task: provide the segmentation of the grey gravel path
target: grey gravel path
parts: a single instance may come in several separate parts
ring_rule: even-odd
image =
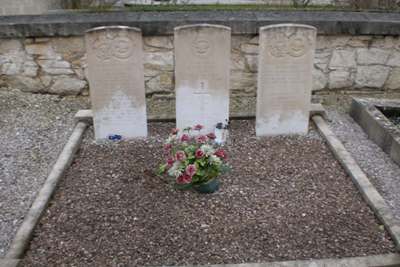
[[[57,96],[28,94],[17,91],[19,90],[5,91],[0,90],[0,218],[0,258],[4,256],[9,244],[22,221],[37,192],[46,178],[53,164],[73,129],[73,117],[77,110],[88,107],[87,98],[62,98]]]
[[[346,148],[353,156],[372,182],[392,209],[393,212],[398,219],[400,219],[400,167],[390,159],[390,157],[384,152],[371,140],[367,136],[363,130],[348,114],[338,111],[334,107],[328,108],[328,115],[330,120],[330,126],[332,130],[342,142]]]

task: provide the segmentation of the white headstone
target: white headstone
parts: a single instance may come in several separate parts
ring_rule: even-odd
[[[175,28],[175,69],[176,91],[176,112],[177,128],[183,128],[197,124],[203,124],[206,132],[213,132],[216,124],[220,122],[225,123],[229,118],[229,88],[230,66],[231,38],[231,31],[228,27],[217,25],[200,24],[179,27]]]
[[[119,135],[125,139],[141,137],[147,137],[147,123],[145,93],[144,80],[143,61],[142,37],[140,29],[121,26],[112,26],[90,29],[86,34],[87,62],[90,91],[94,121],[95,135],[96,139],[104,139],[114,135]]]
[[[312,84],[312,74],[315,48],[316,32],[316,28],[307,25],[287,24],[271,25],[260,28],[260,41],[258,83],[257,98],[256,131],[257,136],[264,136],[286,134],[304,134],[308,132],[309,118]]]

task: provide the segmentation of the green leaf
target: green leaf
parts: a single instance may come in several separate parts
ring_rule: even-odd
[[[160,164],[157,174],[160,175],[164,174],[166,171],[168,164],[162,164],[161,166]]]

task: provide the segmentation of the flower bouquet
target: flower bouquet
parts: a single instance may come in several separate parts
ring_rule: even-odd
[[[230,170],[230,166],[226,164],[227,154],[224,149],[217,145],[214,141],[216,137],[214,133],[210,133],[206,135],[199,134],[203,128],[202,124],[186,128],[181,132],[177,129],[173,129],[170,134],[164,145],[164,151],[166,158],[166,162],[159,167],[159,174],[167,174],[174,179],[176,187],[180,189],[186,189],[193,188],[202,193],[213,193],[219,189],[219,183],[218,176]]]

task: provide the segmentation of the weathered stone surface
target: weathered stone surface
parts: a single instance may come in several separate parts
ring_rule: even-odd
[[[335,69],[350,68],[356,68],[357,65],[356,60],[356,55],[354,50],[350,49],[341,49],[339,50],[334,50],[332,56],[331,60],[329,64],[329,68],[333,70]]]
[[[164,93],[167,91],[172,92],[173,88],[173,73],[171,72],[169,73],[163,73],[159,75],[154,76],[145,78],[145,83],[146,93],[151,93],[149,94],[156,93]]]
[[[234,72],[231,72],[230,83],[230,87],[232,91],[239,91],[248,92],[252,91],[255,93],[256,88],[257,84],[257,74],[255,73],[245,73],[236,71],[232,71]]]
[[[254,44],[249,44],[245,43],[247,44],[242,44],[241,46],[241,50],[243,53],[257,55],[259,52],[259,46]]]
[[[362,65],[385,64],[388,59],[390,52],[382,49],[376,48],[369,48],[371,49],[365,48],[358,48],[357,51],[357,58],[358,64]]]
[[[314,63],[315,67],[320,70],[324,72],[326,72],[328,69],[328,65],[332,54],[329,52],[320,52],[315,54]]]
[[[338,49],[346,47],[346,46],[349,41],[351,37],[349,36],[342,36],[338,35],[334,36],[328,35],[329,36],[323,35],[317,36],[318,40],[316,44],[318,49]]]
[[[23,47],[21,41],[17,39],[1,39],[0,44],[0,54],[6,54],[12,52],[19,51],[23,50]]]
[[[347,46],[354,47],[369,47],[369,45],[372,39],[373,39],[372,36],[355,36],[351,37],[347,44]]]
[[[23,65],[23,75],[30,77],[36,77],[38,73],[39,66],[33,61],[26,61]]]
[[[309,116],[311,98],[312,82],[312,76],[316,36],[316,28],[307,25],[287,24],[281,24],[279,25],[268,26],[260,28],[260,53],[257,96],[256,129],[256,134],[260,136],[286,134],[299,134],[308,132]]]
[[[57,75],[63,75],[74,74],[74,73],[69,62],[61,60],[38,60],[38,63],[41,67],[43,71],[44,72],[48,74]]]
[[[44,87],[40,80],[41,79],[35,79],[30,77],[18,75],[17,75],[10,79],[9,83],[13,88],[17,88],[22,91],[35,93],[42,92],[44,91]]]
[[[245,57],[248,70],[248,71],[256,73],[258,70],[258,56],[256,55],[246,55]]]
[[[57,54],[49,43],[44,43],[40,42],[42,43],[34,43],[25,45],[26,52],[31,55],[37,56],[39,59],[48,60],[61,60],[61,55]],[[67,44],[68,42],[63,41]]]
[[[351,88],[354,82],[353,82],[350,71],[345,70],[334,70],[329,73],[329,89],[340,89]]]
[[[325,74],[320,70],[314,68],[313,73],[312,71],[313,77],[313,89],[314,91],[318,90],[322,90],[323,89],[327,86],[328,82],[328,78],[327,78],[326,74]]]
[[[385,88],[393,90],[398,89],[400,89],[400,68],[394,68],[390,73],[389,77],[385,85]]]
[[[66,76],[62,76],[60,77],[59,77],[55,80],[53,85],[49,88],[48,92],[55,94],[64,95],[76,95],[80,94],[85,87],[87,87],[87,82],[73,77]]]
[[[172,50],[173,48],[173,41],[171,36],[150,36],[142,38],[144,39],[144,45],[145,43],[144,50],[147,52],[157,52],[161,51]]]
[[[400,67],[400,52],[395,50],[394,50],[389,57],[388,62],[387,60],[387,65],[389,66],[396,67]]]
[[[90,94],[94,119],[95,135],[96,139],[104,139],[111,135],[121,135],[123,139],[130,138],[143,137],[147,136],[147,123],[145,93],[144,83],[143,58],[143,43],[140,29],[118,26],[110,27],[102,27],[93,29],[87,32],[86,37],[87,57],[88,75],[90,86]]]
[[[238,53],[231,53],[231,70],[233,70],[238,71],[236,70],[246,71],[246,59],[242,54]]]
[[[173,56],[174,56],[172,51],[167,51],[165,52],[146,52],[144,55],[144,64],[145,68],[161,70],[168,71],[173,71],[174,69],[174,63]]]
[[[217,123],[224,122],[229,119],[229,84],[231,44],[231,29],[223,26],[204,24],[194,25],[179,27],[175,28],[175,59],[176,97],[176,115],[177,127],[182,129],[199,123],[205,126],[205,132],[213,132]]]
[[[381,88],[384,84],[389,74],[391,68],[390,67],[382,66],[359,66],[357,70],[356,78],[355,83],[356,81],[356,87],[361,88],[359,87],[374,88]]]

